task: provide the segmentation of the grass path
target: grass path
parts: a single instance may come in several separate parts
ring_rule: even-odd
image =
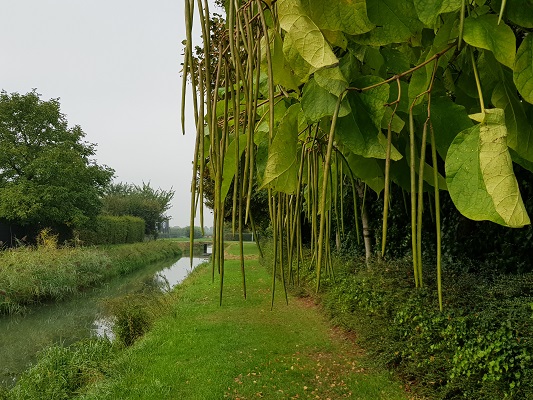
[[[342,398],[384,400],[406,399],[399,382],[392,382],[387,372],[375,372],[365,366],[363,354],[349,339],[331,327],[314,306],[302,300],[291,298],[287,307],[280,291],[274,310],[270,311],[270,277],[255,259],[247,259],[247,300],[243,300],[239,260],[226,261],[226,280],[222,308],[218,304],[219,283],[211,283],[209,265],[202,265],[177,289],[177,299],[172,314],[159,320],[153,330],[131,348],[125,351],[117,363],[110,378],[97,382],[83,399],[168,399],[191,400],[248,399],[338,399]],[[248,255],[256,250],[246,248]],[[227,253],[231,255],[235,249],[229,248]]]

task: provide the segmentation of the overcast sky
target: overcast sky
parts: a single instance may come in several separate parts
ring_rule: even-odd
[[[97,144],[97,163],[107,165],[116,171],[115,181],[139,184],[149,181],[154,188],[172,189],[176,192],[170,212],[171,225],[189,226],[190,184],[195,132],[193,119],[189,117],[186,136],[182,136],[180,119],[182,42],[185,38],[183,0],[0,0],[2,15],[0,26],[0,88],[10,92],[28,93],[33,87],[42,95],[41,99],[60,98],[61,108],[71,126],[79,124],[85,133],[87,141]],[[206,225],[212,226],[212,217],[206,212]]]

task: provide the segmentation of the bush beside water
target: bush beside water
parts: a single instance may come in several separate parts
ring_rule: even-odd
[[[67,347],[58,345],[49,347],[39,354],[37,363],[23,374],[15,386],[10,391],[4,390],[3,395],[0,388],[0,399],[12,400],[45,399],[50,400],[71,398],[76,395],[81,394],[86,386],[103,378],[109,369],[117,350],[108,340],[100,339],[88,339]]]
[[[42,246],[38,248],[31,248],[27,247],[7,250],[0,252],[0,314],[10,314],[24,311],[24,305],[52,300],[60,300],[76,292],[95,285],[112,277],[130,272],[144,265],[157,261],[179,256],[181,251],[175,242],[167,241],[154,241],[150,242],[95,248],[57,248],[50,246]]]
[[[105,306],[109,314],[114,316],[113,327],[113,333],[115,337],[115,343],[121,346],[126,347],[130,346],[137,340],[150,330],[155,320],[166,312],[170,311],[173,299],[172,293],[166,293],[150,291],[146,293],[135,293],[112,299],[106,302]]]

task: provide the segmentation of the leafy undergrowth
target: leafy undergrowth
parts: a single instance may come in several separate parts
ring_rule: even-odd
[[[243,300],[239,260],[225,262],[226,273],[223,306],[218,305],[218,282],[211,283],[211,267],[205,264],[197,268],[176,291],[177,301],[169,314],[157,321],[149,333],[121,355],[107,378],[96,382],[82,399],[186,399],[190,400],[249,399],[263,398],[268,399],[385,399],[390,400],[407,398],[400,383],[392,381],[389,373],[370,368],[364,355],[352,340],[331,327],[313,305],[306,301],[291,298],[287,306],[280,291],[276,296],[276,303],[272,311],[270,305],[270,277],[256,260],[247,260],[247,299]]]

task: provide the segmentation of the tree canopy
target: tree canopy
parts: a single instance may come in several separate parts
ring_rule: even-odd
[[[121,183],[109,185],[102,199],[103,203],[102,213],[108,215],[121,216],[128,215],[142,218],[145,222],[145,234],[157,237],[159,229],[159,225],[168,218],[165,213],[171,207],[170,202],[174,195],[174,190],[153,189],[149,183],[144,183],[140,186],[132,184]]]
[[[185,0],[185,18],[189,29],[184,66],[192,84],[197,136],[193,179],[207,169],[214,182],[215,237],[223,229],[224,205],[231,183],[241,202],[234,200],[232,211],[247,218],[253,185],[268,192],[269,210],[275,241],[279,242],[279,267],[282,273],[285,242],[291,269],[292,251],[299,241],[302,212],[312,225],[312,249],[315,255],[318,285],[322,272],[330,270],[328,237],[335,226],[342,232],[342,194],[348,185],[355,192],[359,182],[383,197],[382,255],[385,250],[391,183],[410,193],[411,235],[415,285],[423,286],[422,253],[422,220],[424,192],[434,200],[438,275],[440,280],[440,191],[448,191],[457,210],[469,219],[490,221],[507,227],[521,227],[530,223],[513,169],[513,162],[533,172],[533,33],[533,9],[528,1],[440,0],[279,0],[225,1],[226,21],[224,35],[209,35],[212,30],[207,3],[197,5],[203,36],[203,52],[199,58],[193,53],[192,34],[194,2]],[[223,276],[223,242],[216,241],[213,260]],[[198,195],[203,191],[200,178]]]
[[[1,92],[0,97],[0,219],[19,224],[41,227],[58,226],[80,226],[99,214],[101,206],[100,196],[115,172],[110,167],[98,165],[94,159],[96,145],[84,141],[85,134],[80,126],[68,127],[66,116],[61,113],[59,99],[42,100],[37,92],[34,90],[26,94]]]

